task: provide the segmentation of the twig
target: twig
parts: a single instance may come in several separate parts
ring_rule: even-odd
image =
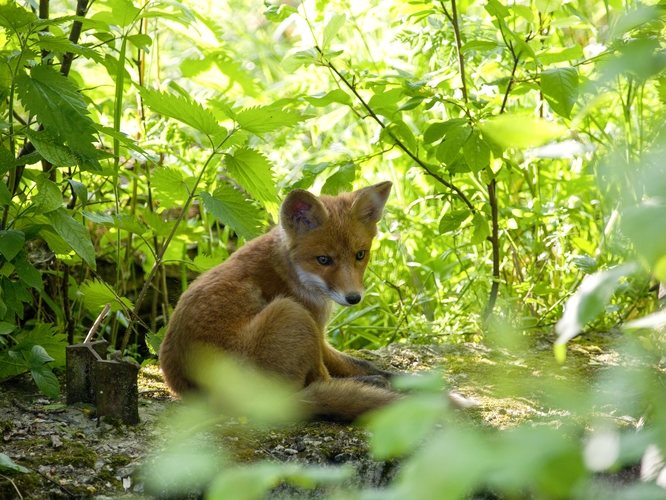
[[[449,20],[453,26],[458,58],[458,63],[462,86],[462,90],[464,101],[467,102],[468,98],[465,74],[464,59],[461,50],[461,45],[462,47],[456,4],[456,0],[452,0],[452,14],[449,13],[445,6],[443,1],[440,1],[441,6],[445,15]]]
[[[101,323],[109,312],[111,308],[111,304],[107,303],[103,310],[99,315],[90,329],[84,341],[84,343],[90,342],[95,334]]]
[[[427,165],[400,140],[392,131],[388,130],[386,126],[358,92],[353,84],[346,79],[330,61],[324,61],[324,65],[332,70],[338,77],[352,92],[368,113],[370,117],[374,119],[387,133],[399,148],[405,153],[429,175],[457,194],[473,213],[476,213],[476,209],[464,193],[455,185],[447,181],[442,177],[429,169]],[[319,53],[323,56],[321,49],[317,46]]]
[[[37,470],[35,470],[36,473],[40,475],[48,481],[52,483],[58,487],[65,492],[68,496],[72,498],[76,498],[77,496],[58,482],[50,478],[44,474]]]
[[[11,483],[18,495],[21,500],[23,500],[23,497],[20,491],[14,481],[10,478],[4,475],[0,474],[0,478],[1,477],[7,480]]]

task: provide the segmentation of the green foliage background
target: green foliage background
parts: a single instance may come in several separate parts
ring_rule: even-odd
[[[64,342],[78,342],[107,302],[114,311],[102,325],[103,334],[128,355],[144,358],[154,351],[176,295],[193,275],[225,259],[231,250],[275,222],[280,197],[295,186],[330,194],[387,179],[395,185],[368,273],[368,297],[361,309],[338,310],[331,324],[332,342],[340,348],[375,347],[398,341],[423,342],[477,338],[499,326],[521,332],[557,326],[560,347],[592,321],[601,329],[655,312],[654,279],[666,281],[666,195],[663,124],[665,95],[664,4],[628,0],[434,1],[313,1],[288,3],[112,0],[87,2],[1,0],[0,19],[5,44],[0,53],[0,204],[3,208],[0,229],[0,380],[30,369],[43,392],[57,395],[57,381],[49,368],[62,366]],[[564,302],[586,281],[563,315]],[[651,349],[660,350],[658,338],[645,338]],[[461,447],[478,438],[460,434]],[[616,268],[627,261],[642,265]]]

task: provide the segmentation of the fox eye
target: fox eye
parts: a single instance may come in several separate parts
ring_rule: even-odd
[[[356,257],[356,259],[360,261],[363,260],[366,254],[366,251],[364,250],[357,252]]]
[[[315,258],[320,265],[327,266],[332,264],[332,258],[328,256],[322,255],[324,256],[319,256]]]

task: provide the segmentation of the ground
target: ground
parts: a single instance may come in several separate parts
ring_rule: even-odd
[[[96,421],[94,407],[82,405],[65,406],[63,397],[52,401],[41,395],[28,376],[17,378],[0,385],[0,431],[3,437],[0,451],[31,472],[0,474],[0,498],[34,499],[91,497],[98,498],[147,498],[147,491],[139,471],[176,431],[169,423],[169,416],[183,404],[168,395],[156,364],[142,367],[139,383],[141,424],[127,427],[118,422]],[[459,417],[471,425],[505,429],[527,421],[554,426],[576,417],[552,404],[544,403],[543,393],[555,381],[575,388],[576,384],[595,384],[599,374],[621,361],[614,345],[620,334],[595,334],[575,341],[569,346],[566,364],[560,365],[554,361],[552,338],[546,335],[524,336],[525,349],[487,339],[483,343],[467,342],[436,345],[392,345],[376,351],[360,351],[356,353],[384,368],[407,372],[441,370],[450,388],[475,403],[474,407],[458,410]],[[355,486],[381,487],[394,477],[399,465],[399,461],[377,462],[368,454],[367,433],[362,427],[325,422],[296,423],[276,428],[253,428],[242,418],[220,419],[215,443],[237,462],[251,462],[266,458],[273,461],[329,465],[350,464],[357,473],[348,483]],[[638,418],[608,408],[604,416],[624,426],[638,426]],[[274,490],[273,496],[299,496],[304,492],[284,486]]]

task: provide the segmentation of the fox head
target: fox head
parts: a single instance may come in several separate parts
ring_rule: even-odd
[[[298,277],[299,282],[315,300],[323,294],[344,307],[358,304],[364,296],[363,275],[368,263],[372,240],[377,232],[376,224],[380,220],[392,186],[391,182],[387,181],[349,193],[344,193],[334,197],[323,195],[318,197],[306,191],[298,189],[291,191],[280,206],[280,221],[289,262]]]

